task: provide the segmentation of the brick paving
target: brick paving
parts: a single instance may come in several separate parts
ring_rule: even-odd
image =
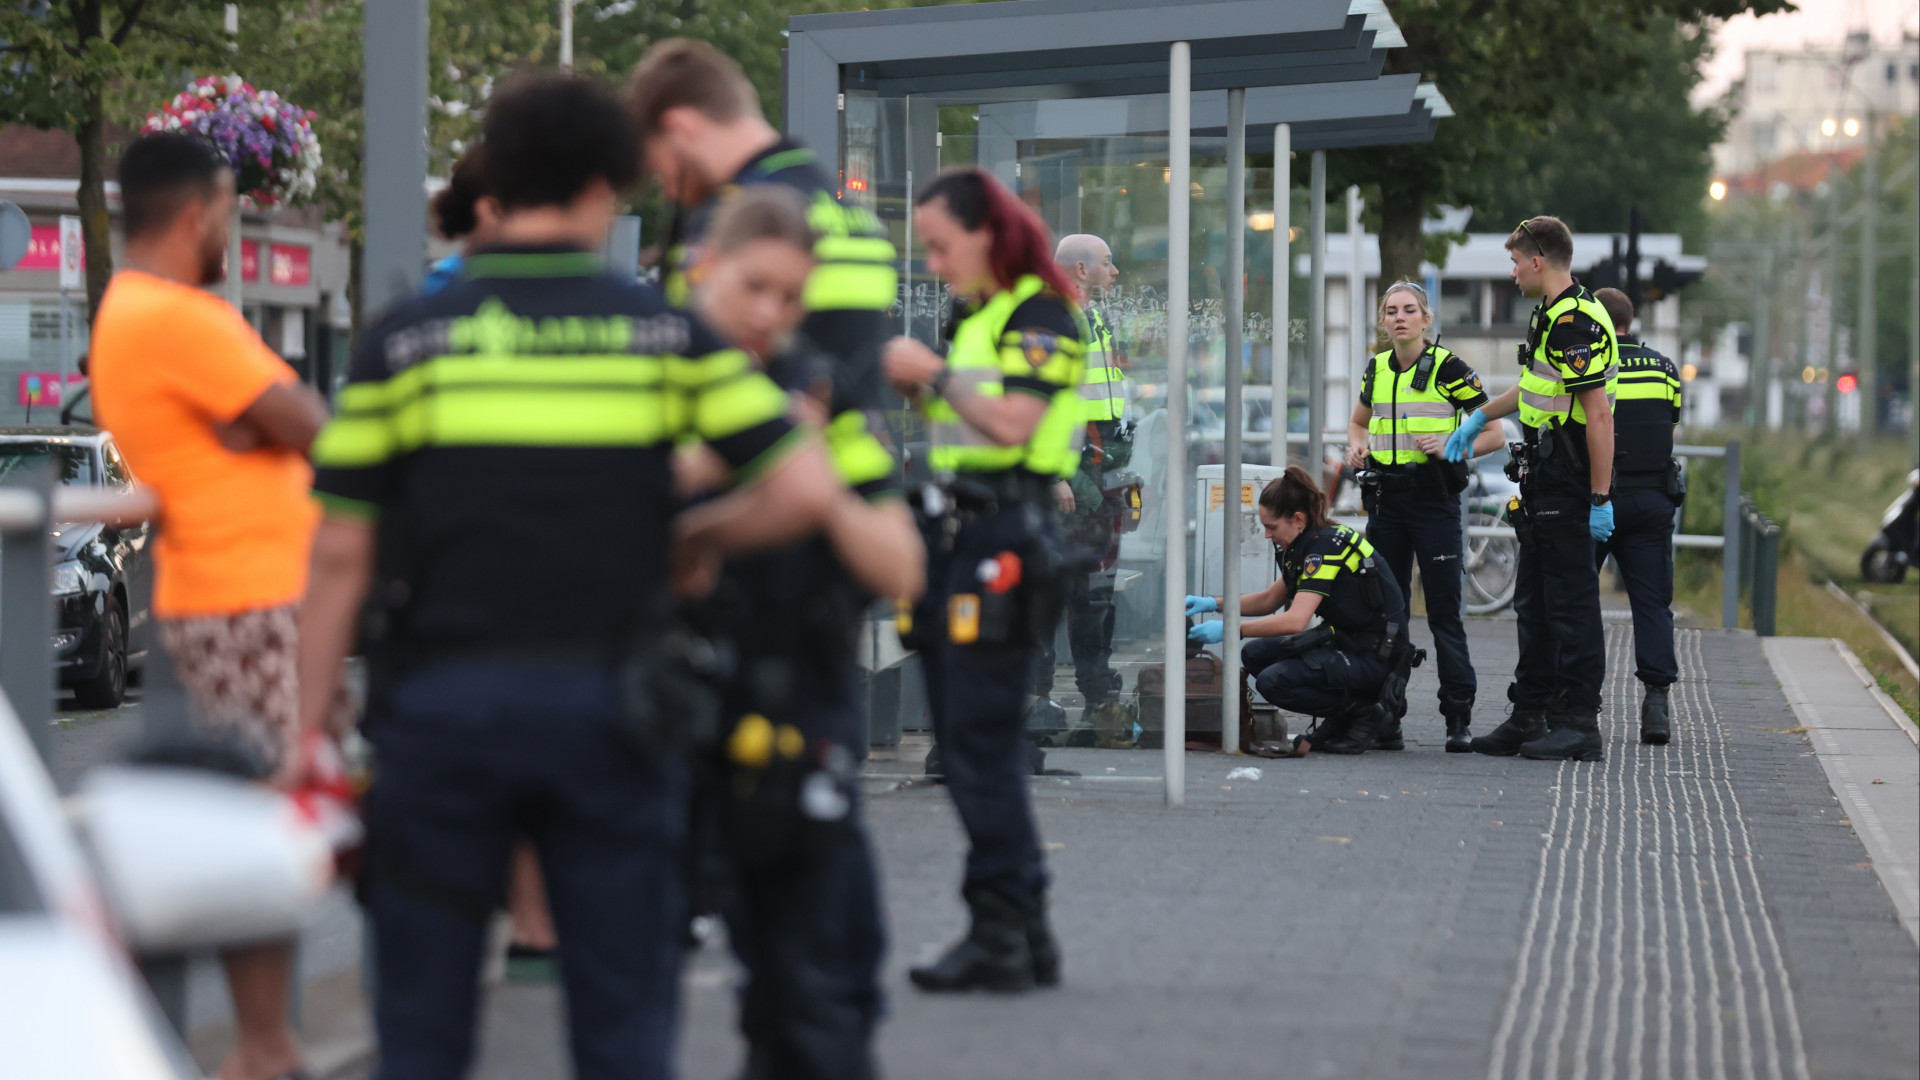
[[[1674,744],[1643,748],[1631,739],[1638,708],[1624,624],[1609,628],[1608,760],[1595,766],[1443,754],[1430,667],[1418,673],[1406,753],[1272,762],[1189,754],[1187,809],[1163,808],[1157,752],[1053,750],[1050,763],[1085,775],[1035,781],[1036,804],[1053,869],[1055,918],[1066,949],[1066,985],[1018,998],[928,998],[907,985],[904,968],[946,943],[963,923],[955,888],[964,842],[941,788],[879,780],[869,808],[883,869],[892,943],[886,977],[892,1012],[879,1040],[886,1075],[911,1078],[1116,1077],[1887,1078],[1920,1073],[1920,960],[1753,638],[1739,633],[1683,631]],[[731,962],[712,946],[693,959],[687,981],[682,1073],[697,1080],[736,1076]],[[513,989],[492,995],[485,1076],[541,1076],[535,1062],[557,1060],[559,1011],[551,991]],[[1468,622],[1485,702],[1501,700],[1515,651],[1510,620]],[[870,764],[879,775],[906,772],[912,747]],[[1229,769],[1256,764],[1260,780],[1227,780]],[[1486,731],[1500,712],[1487,707],[1475,728]]]

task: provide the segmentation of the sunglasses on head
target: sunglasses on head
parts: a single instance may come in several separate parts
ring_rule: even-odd
[[[1547,257],[1544,247],[1532,231],[1527,221],[1523,220],[1518,226],[1518,231],[1524,233],[1530,241],[1532,241],[1538,252],[1541,258]]]

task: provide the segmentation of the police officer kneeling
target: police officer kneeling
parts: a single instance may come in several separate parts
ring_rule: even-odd
[[[1619,342],[1620,372],[1615,415],[1617,471],[1614,502],[1617,526],[1611,538],[1597,545],[1596,562],[1612,556],[1625,583],[1633,615],[1636,675],[1645,687],[1640,719],[1641,742],[1663,746],[1671,734],[1669,688],[1678,678],[1672,607],[1675,511],[1686,495],[1683,475],[1673,452],[1673,430],[1681,417],[1682,383],[1673,361],[1631,337],[1635,308],[1626,293],[1605,287],[1594,294],[1612,318]]]
[[[1407,673],[1421,659],[1408,642],[1405,594],[1367,540],[1352,528],[1329,521],[1326,497],[1303,467],[1291,466],[1262,491],[1257,512],[1267,537],[1275,544],[1280,576],[1268,589],[1240,597],[1243,663],[1262,696],[1277,707],[1325,721],[1295,747],[1337,754],[1363,754],[1388,733],[1399,710],[1404,710]],[[1222,641],[1224,622],[1210,621],[1193,626],[1189,639],[1210,644]],[[1218,598],[1188,596],[1188,616],[1220,611]],[[1316,614],[1322,623],[1308,629]]]

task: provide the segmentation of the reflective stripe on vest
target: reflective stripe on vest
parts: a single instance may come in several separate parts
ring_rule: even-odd
[[[1094,422],[1117,420],[1123,415],[1125,407],[1125,376],[1116,363],[1113,334],[1104,318],[1096,308],[1088,307],[1085,312],[1091,336],[1085,355],[1085,375],[1080,386],[1080,395],[1085,403],[1086,420]]]
[[[948,399],[936,398],[927,405],[931,465],[938,472],[997,472],[1021,466],[1043,476],[1071,477],[1077,468],[1084,435],[1085,413],[1077,388],[1083,371],[1082,343],[1061,340],[1058,350],[1071,359],[1062,390],[1055,393],[1027,445],[1002,447],[961,418]],[[1028,275],[996,295],[956,326],[947,359],[950,395],[1003,396],[1001,352],[1008,334],[1008,322],[1021,303],[1041,293],[1045,283],[1037,275]],[[1083,339],[1089,335],[1083,318],[1075,308]]]
[[[1420,365],[1418,361],[1403,372],[1394,370],[1392,349],[1373,356],[1369,450],[1378,463],[1395,465],[1426,463],[1428,455],[1418,449],[1414,441],[1420,435],[1447,435],[1458,426],[1458,409],[1440,386],[1439,367],[1454,354],[1438,345],[1429,347],[1433,362],[1425,390],[1414,390],[1413,383]]]
[[[1546,357],[1546,340],[1555,321],[1562,316],[1576,311],[1586,314],[1607,331],[1604,344],[1595,348],[1592,363],[1604,363],[1606,399],[1611,412],[1616,394],[1619,372],[1617,348],[1610,319],[1604,308],[1582,287],[1572,295],[1563,297],[1540,315],[1537,308],[1533,324],[1542,327],[1521,374],[1519,389],[1519,417],[1522,423],[1533,428],[1542,428],[1568,421],[1585,424],[1585,410],[1568,390],[1558,370]]]

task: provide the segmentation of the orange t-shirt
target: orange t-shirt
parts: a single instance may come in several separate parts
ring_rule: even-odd
[[[162,510],[156,557],[155,615],[166,618],[224,615],[293,603],[303,597],[318,512],[310,496],[312,470],[302,454],[282,448],[236,453],[219,444],[214,425],[232,422],[271,386],[298,378],[230,304],[207,292],[134,270],[115,274],[99,307],[91,336],[89,374],[98,421],[114,435],[138,481],[156,491]]]

